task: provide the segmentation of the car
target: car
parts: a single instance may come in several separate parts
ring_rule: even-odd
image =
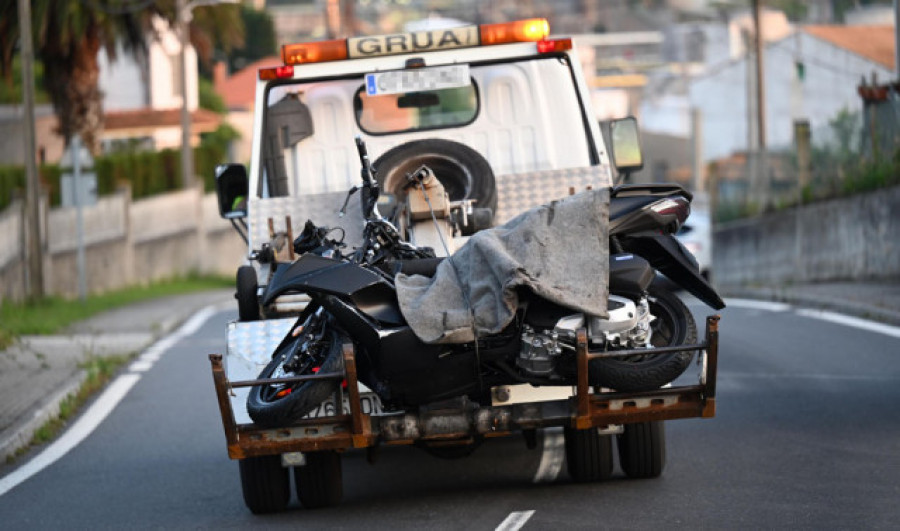
[[[712,263],[712,228],[709,203],[702,194],[696,193],[693,201],[690,215],[678,233],[676,237],[693,255],[697,261],[702,275],[708,280],[710,279]]]

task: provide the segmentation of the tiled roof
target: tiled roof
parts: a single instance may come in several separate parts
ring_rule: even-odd
[[[882,65],[893,70],[894,66],[894,27],[887,25],[869,26],[817,25],[803,26],[803,31]]]
[[[106,112],[104,129],[109,131],[123,129],[150,128],[180,126],[181,110],[177,108],[173,109],[154,109],[147,108],[136,110]],[[214,112],[204,109],[197,109],[191,113],[192,127],[199,129],[211,129],[217,127],[221,121],[221,117]]]
[[[228,109],[243,108],[250,108],[253,104],[258,73],[259,68],[275,67],[284,65],[280,57],[272,56],[257,61],[236,72],[222,81],[216,84],[216,90],[223,98]]]

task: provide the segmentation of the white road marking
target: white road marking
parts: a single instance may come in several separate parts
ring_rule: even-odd
[[[777,312],[789,311],[792,307],[790,304],[785,303],[747,299],[735,299],[730,298],[725,299],[726,307],[734,307],[738,308],[762,310]]]
[[[535,510],[529,510],[527,511],[512,512],[507,517],[496,529],[496,531],[517,531],[523,527],[535,512]]]
[[[195,332],[216,312],[216,306],[208,306],[196,313],[175,332],[151,345],[140,358],[131,365],[130,372],[123,374],[113,381],[75,423],[54,442],[27,463],[8,475],[0,479],[0,496],[35,475],[61,458],[90,435],[115,408],[140,379],[141,373],[146,371],[170,348],[178,341]]]
[[[62,457],[94,431],[98,426],[141,377],[136,374],[124,374],[115,380],[94,403],[92,407],[69,429],[58,439],[33,459],[23,466],[0,480],[0,496],[27,479],[36,474]]]
[[[543,449],[538,469],[533,480],[534,483],[551,482],[556,479],[560,471],[564,457],[564,436],[560,429],[543,429]]]
[[[828,311],[805,309],[799,309],[795,312],[801,316],[818,319],[887,335],[896,338],[900,338],[900,327],[875,322]]]
[[[839,374],[817,373],[774,373],[736,372],[728,371],[719,373],[720,382],[733,378],[740,379],[788,380],[817,380],[840,381],[867,381],[871,382],[894,381],[900,379],[898,376],[882,375],[861,375]]]

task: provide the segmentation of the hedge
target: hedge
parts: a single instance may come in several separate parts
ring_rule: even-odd
[[[96,157],[93,171],[97,174],[98,195],[103,196],[113,193],[119,183],[130,183],[133,200],[181,189],[180,149],[167,149],[156,152],[137,152],[119,153]],[[201,177],[206,191],[211,191],[214,187],[214,167],[224,161],[226,150],[220,145],[211,143],[202,145],[194,149],[195,174]],[[25,170],[23,166],[0,166],[0,210],[7,208],[16,190],[24,198],[25,184]],[[42,188],[49,192],[51,206],[57,206],[61,203],[60,180],[62,171],[58,165],[43,165],[38,169]]]

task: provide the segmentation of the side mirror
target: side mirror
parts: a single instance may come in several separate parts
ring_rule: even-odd
[[[633,116],[621,119],[610,121],[610,134],[613,162],[618,172],[626,175],[630,172],[640,170],[643,166],[643,161],[640,143],[640,137],[637,122]]]
[[[246,167],[240,164],[224,164],[215,167],[215,179],[220,215],[223,219],[238,219],[247,217],[247,203],[249,191],[249,184]]]

